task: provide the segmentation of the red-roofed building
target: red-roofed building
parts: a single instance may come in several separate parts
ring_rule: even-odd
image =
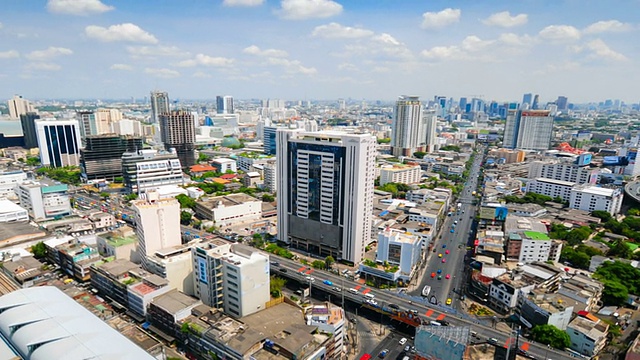
[[[233,180],[237,178],[237,174],[224,174],[219,177],[226,180]]]
[[[214,167],[209,165],[204,165],[198,164],[190,167],[190,174],[193,176],[202,176],[204,173],[209,172],[215,172],[218,170]]]

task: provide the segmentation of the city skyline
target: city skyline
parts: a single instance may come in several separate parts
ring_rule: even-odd
[[[632,38],[640,29],[632,14],[640,11],[640,2],[627,2],[579,4],[570,1],[556,2],[540,1],[527,5],[503,1],[480,5],[467,1],[421,3],[416,1],[365,3],[342,0],[237,0],[197,1],[187,5],[177,2],[155,7],[148,2],[131,2],[112,0],[51,0],[45,3],[19,2],[6,4],[0,20],[0,66],[0,77],[4,82],[0,96],[7,99],[18,93],[28,99],[47,98],[142,98],[153,89],[168,91],[173,98],[211,99],[220,94],[229,94],[238,99],[257,98],[321,99],[345,98],[394,100],[398,94],[414,94],[427,99],[437,94],[455,98],[482,95],[484,99],[502,101],[520,99],[524,93],[540,94],[545,101],[552,101],[566,95],[573,104],[619,98],[628,103],[638,102],[631,95],[640,77],[636,70],[638,50]]]

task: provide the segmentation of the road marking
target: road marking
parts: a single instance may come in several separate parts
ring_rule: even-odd
[[[426,313],[425,315],[428,317],[431,317],[434,312],[433,310],[429,309]]]
[[[527,351],[529,350],[530,344],[526,342],[521,346],[521,348],[522,350]]]
[[[439,321],[443,320],[446,316],[445,314],[441,314],[435,319],[438,321]]]
[[[364,291],[361,293],[366,294],[372,291],[370,290],[372,289],[366,288],[367,289],[363,290]]]

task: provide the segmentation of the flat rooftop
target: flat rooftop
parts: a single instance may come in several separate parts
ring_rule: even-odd
[[[166,293],[156,297],[152,300],[152,304],[162,309],[170,314],[175,314],[184,309],[195,305],[201,302],[199,300],[174,289]]]
[[[204,206],[215,208],[220,201],[224,206],[234,206],[242,204],[246,202],[259,201],[259,200],[253,197],[243,193],[235,193],[237,194],[232,194],[221,196],[210,197],[200,201]]]

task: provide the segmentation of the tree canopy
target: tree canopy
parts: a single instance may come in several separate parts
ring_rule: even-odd
[[[460,152],[461,150],[462,149],[458,146],[454,145],[446,145],[442,147],[441,146],[440,150],[445,151],[451,151]]]
[[[45,257],[47,253],[47,250],[45,245],[42,241],[37,243],[31,247],[31,251],[34,255],[35,258],[38,259]]]
[[[527,192],[524,196],[520,197],[515,195],[510,195],[504,196],[504,200],[508,203],[517,203],[519,204],[532,203],[540,205],[544,205],[545,203],[554,200],[550,197],[545,195],[538,194],[531,192]]]
[[[618,261],[611,262],[607,261],[597,268],[593,276],[605,284],[602,299],[605,305],[622,305],[626,300],[627,294],[638,294],[640,290],[640,270],[629,264]],[[626,294],[621,290],[626,289]]]
[[[186,208],[195,209],[196,203],[196,201],[190,197],[184,194],[180,194],[175,197],[179,201],[181,209],[182,208]]]
[[[532,329],[531,334],[536,341],[545,344],[549,345],[557,349],[565,349],[571,345],[571,340],[568,334],[564,331],[559,329],[553,325],[546,324],[544,325],[537,325]]]

